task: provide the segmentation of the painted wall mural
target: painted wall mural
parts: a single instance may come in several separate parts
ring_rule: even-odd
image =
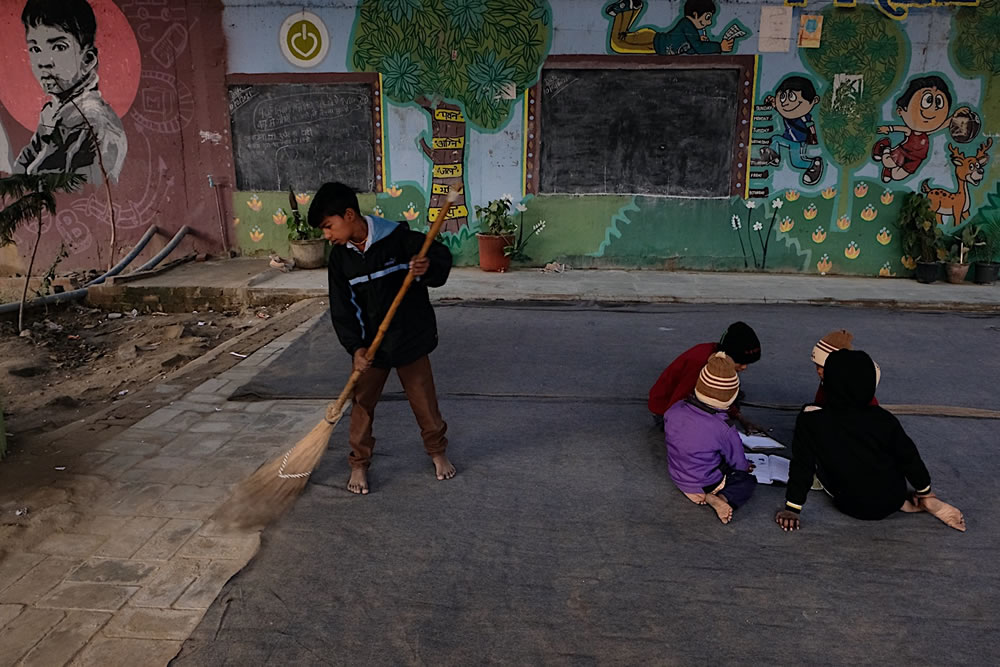
[[[609,31],[610,50],[615,53],[628,54],[683,55],[731,53],[736,49],[737,41],[748,36],[751,32],[737,21],[730,22],[717,40],[708,32],[717,19],[718,8],[714,0],[685,0],[681,14],[670,28],[643,27],[635,28],[635,24],[646,7],[646,0],[619,0],[606,5],[605,14],[612,19]]]
[[[90,185],[80,194],[61,198],[58,215],[44,218],[41,257],[54,254],[63,243],[70,253],[59,269],[106,267],[110,253],[111,215],[103,174],[107,172],[117,232],[114,256],[133,245],[150,224],[157,224],[167,239],[184,223],[197,232],[186,239],[181,250],[217,250],[221,244],[214,192],[206,186],[205,173],[213,172],[218,180],[225,180],[228,146],[217,118],[224,120],[225,98],[218,93],[224,76],[223,46],[216,41],[201,41],[200,34],[221,30],[221,4],[207,3],[190,7],[186,0],[9,0],[0,4],[0,69],[5,75],[0,91],[0,172],[34,173],[68,171],[85,175]],[[36,231],[33,224],[21,228],[15,245],[0,249],[0,274],[22,271]],[[157,251],[167,240],[158,236],[148,247],[146,255]],[[197,164],[197,180],[184,178],[187,164]],[[197,110],[200,127],[194,127],[196,89],[201,93]]]
[[[449,212],[444,231],[455,235],[468,225],[471,203],[465,200],[469,124],[479,131],[496,131],[511,119],[514,103],[527,87],[535,82],[549,43],[550,10],[545,0],[435,0],[424,2],[414,0],[360,1],[348,57],[352,69],[381,73],[384,96],[396,104],[414,104],[424,110],[430,123],[430,132],[415,138],[429,162],[430,177],[428,218],[433,218],[442,206],[451,186],[461,188],[462,194]]]
[[[546,233],[531,242],[536,265],[559,260],[580,268],[597,267],[785,271],[823,275],[908,276],[916,262],[904,254],[896,220],[906,192],[926,193],[946,234],[959,234],[966,226],[998,218],[1000,195],[994,157],[1000,129],[1000,60],[995,59],[995,35],[1000,33],[1000,0],[984,0],[948,10],[926,2],[831,3],[792,3],[788,50],[755,54],[757,34],[773,35],[774,26],[760,26],[762,9],[775,3],[714,0],[616,0],[587,9],[570,0],[487,0],[471,2],[444,0],[362,0],[328,12],[324,19],[333,27],[350,12],[354,18],[349,39],[333,39],[328,63],[333,71],[378,72],[384,85],[385,191],[369,197],[371,210],[420,228],[435,213],[450,185],[461,185],[468,194],[445,235],[458,264],[475,264],[475,221],[467,212],[538,175],[539,143],[545,143],[545,127],[537,122],[546,100],[537,91],[538,68],[548,56],[594,63],[593,55],[621,57],[621,77],[642,70],[648,60],[679,69],[731,66],[732,54],[755,57],[756,75],[739,84],[738,99],[748,98],[752,112],[735,139],[733,167],[747,168],[743,196],[698,198],[617,194],[546,194],[526,196],[525,220],[547,219]],[[259,230],[254,248],[262,251],[278,226],[272,218],[284,195],[237,193],[237,210]],[[262,0],[260,9],[234,3],[232,40],[266,13],[277,27],[285,17],[282,3]],[[802,14],[822,16],[805,49],[795,46]],[[256,70],[244,60],[232,72],[280,72],[281,64],[264,63]],[[649,105],[649,114],[669,114],[669,99]],[[252,194],[264,204],[258,214],[247,208]]]

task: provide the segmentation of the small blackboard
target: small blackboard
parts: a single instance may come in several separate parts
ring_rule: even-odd
[[[702,197],[722,197],[730,195],[734,147],[739,119],[741,75],[738,68],[685,69],[543,69],[540,102],[540,193],[593,193],[645,194]]]
[[[296,189],[314,191],[326,181],[342,181],[361,191],[375,191],[375,165],[372,114],[372,85],[363,83],[233,85],[228,88],[237,185],[240,190],[286,190],[290,185]]]

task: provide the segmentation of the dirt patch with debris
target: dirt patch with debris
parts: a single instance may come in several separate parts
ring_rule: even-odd
[[[26,331],[19,336],[12,322],[0,323],[0,379],[8,432],[18,438],[58,428],[125,397],[137,389],[164,378],[169,373],[270,317],[275,309],[217,312],[211,311],[180,314],[125,312],[108,312],[75,305],[47,314],[39,313],[25,323]]]

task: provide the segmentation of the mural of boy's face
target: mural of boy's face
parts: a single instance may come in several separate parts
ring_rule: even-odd
[[[789,119],[797,119],[802,117],[811,112],[815,105],[819,102],[819,98],[808,99],[803,95],[802,91],[794,90],[781,90],[776,97],[778,111],[782,117]]]
[[[703,14],[692,14],[689,18],[696,28],[700,30],[709,27],[712,23],[714,17],[712,12],[707,12]]]
[[[27,29],[26,34],[27,46],[32,70],[44,91],[49,94],[54,94],[70,89],[93,69],[97,61],[92,48],[83,49],[74,36],[55,26],[38,25]]]
[[[949,104],[947,98],[942,91],[935,87],[919,88],[910,99],[906,108],[897,107],[897,113],[906,125],[913,130],[925,133],[936,131],[946,124],[949,119]]]

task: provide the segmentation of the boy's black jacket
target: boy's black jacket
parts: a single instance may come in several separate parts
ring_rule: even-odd
[[[369,245],[363,255],[351,247],[334,245],[329,256],[329,287],[332,321],[340,343],[352,356],[357,349],[371,344],[383,319],[404,281],[411,258],[419,252],[425,238],[424,234],[409,229],[402,221],[391,233]],[[373,360],[373,365],[382,368],[390,368],[409,364],[434,350],[438,341],[435,316],[429,300],[427,287],[440,287],[446,282],[452,263],[451,254],[447,247],[435,241],[428,250],[429,267],[427,273],[413,282],[399,307]]]

